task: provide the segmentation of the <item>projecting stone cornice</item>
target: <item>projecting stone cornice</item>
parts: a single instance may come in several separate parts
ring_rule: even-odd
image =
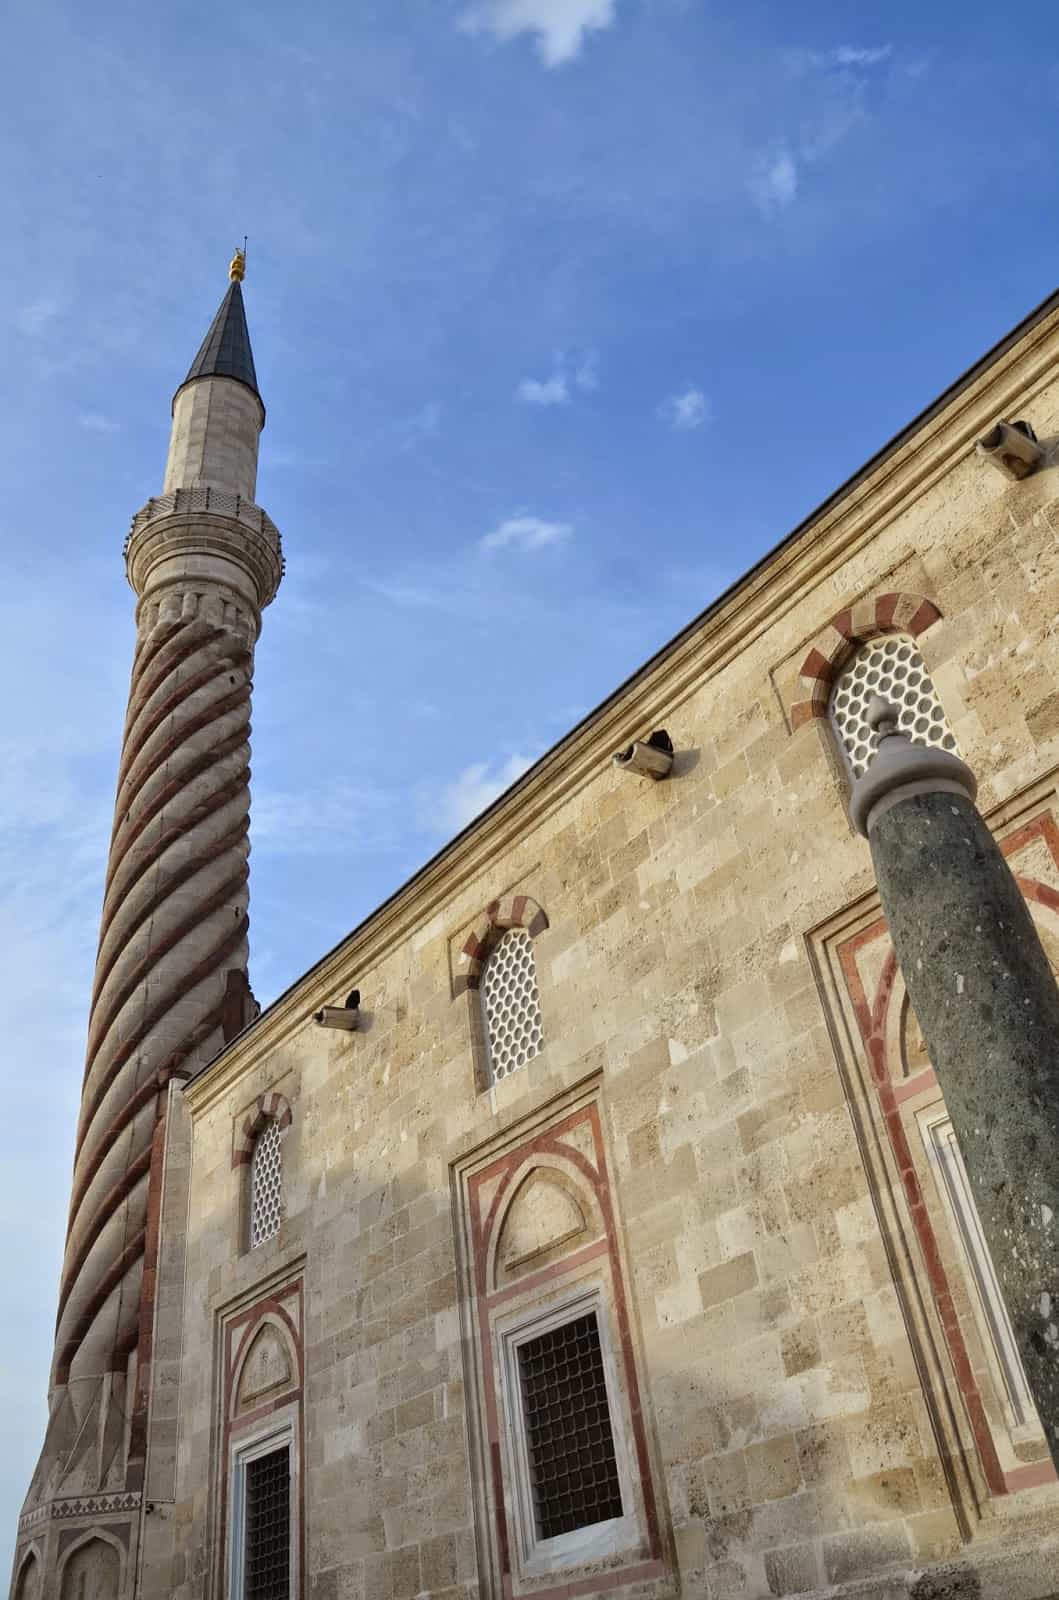
[[[139,596],[157,583],[159,565],[164,564],[167,573],[178,574],[210,556],[239,565],[248,573],[254,585],[258,609],[263,609],[274,597],[285,570],[280,532],[262,508],[240,496],[200,485],[151,498],[134,517],[123,550],[129,582]],[[180,578],[164,576],[163,585]]]
[[[524,843],[530,833],[608,767],[614,751],[627,744],[635,730],[671,724],[680,707],[707,682],[747,650],[945,478],[957,472],[979,497],[979,509],[1016,494],[1022,515],[1031,516],[1055,495],[1055,477],[1046,470],[1018,485],[1007,485],[994,473],[984,478],[973,447],[999,416],[1032,414],[1034,398],[1052,381],[1059,359],[1059,296],[1058,292],[934,403],[552,749],[482,815],[320,961],[189,1082],[184,1091],[194,1115],[210,1106],[251,1064],[283,1044],[319,1006],[327,1003],[391,948],[457,898],[463,884]],[[831,599],[820,617],[821,626],[836,610]],[[762,656],[763,692],[769,670]]]

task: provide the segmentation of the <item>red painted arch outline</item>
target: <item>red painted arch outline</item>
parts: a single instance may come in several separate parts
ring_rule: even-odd
[[[479,988],[483,967],[500,934],[514,927],[524,927],[532,939],[549,927],[548,917],[538,902],[527,894],[507,895],[488,904],[476,920],[460,951],[461,970],[453,980],[453,997]]]
[[[809,689],[809,696],[791,706],[790,718],[792,730],[796,730],[806,722],[826,716],[831,688],[837,673],[861,644],[884,634],[905,633],[916,639],[943,615],[936,604],[922,595],[906,592],[888,592],[865,598],[835,614],[813,642],[802,663],[800,677]]]

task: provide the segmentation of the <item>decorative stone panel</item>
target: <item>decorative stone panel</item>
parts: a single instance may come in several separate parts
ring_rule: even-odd
[[[305,1381],[304,1282],[299,1274],[221,1315],[217,1404],[221,1447],[214,1459],[214,1491],[216,1511],[211,1525],[219,1531],[212,1554],[217,1594],[227,1594],[230,1565],[232,1469],[240,1450],[279,1424],[287,1426],[291,1447],[291,1504],[295,1583],[291,1593],[301,1593],[297,1576],[305,1571],[305,1474],[301,1467],[305,1454],[303,1406]]]
[[[635,1589],[641,1595],[655,1594],[668,1578],[662,1510],[648,1448],[647,1421],[633,1343],[633,1318],[622,1257],[596,1083],[538,1112],[460,1165],[457,1178],[465,1286],[473,1329],[466,1345],[469,1383],[479,1397],[480,1432],[475,1442],[483,1469],[478,1515],[494,1578],[483,1592],[550,1600],[575,1594]],[[538,1464],[530,1462],[520,1357],[529,1348],[582,1324],[599,1331],[599,1394],[606,1392],[607,1425],[613,1427],[613,1491],[618,1503],[602,1521],[588,1520],[553,1538],[540,1533]]]
[[[934,1328],[950,1359],[944,1369],[923,1360],[928,1404],[938,1419],[961,1410],[969,1438],[966,1444],[988,1493],[996,1497],[1054,1481],[1055,1473],[1035,1416],[1020,1416],[1005,1392],[1006,1347],[1002,1301],[990,1298],[988,1251],[973,1235],[979,1230],[972,1202],[962,1217],[946,1201],[947,1184],[935,1131],[945,1123],[944,1101],[912,1012],[885,920],[877,913],[855,931],[837,932],[826,966],[839,986],[835,1002],[851,1011],[860,1044],[850,1094],[860,1096],[895,1180],[892,1191],[909,1249],[919,1257],[918,1279],[932,1302]],[[1054,816],[1046,811],[1007,835],[1001,844],[1034,915],[1054,965],[1059,966],[1059,829]],[[945,1392],[934,1387],[945,1372]]]

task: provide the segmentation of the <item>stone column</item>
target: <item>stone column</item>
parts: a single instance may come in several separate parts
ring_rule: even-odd
[[[997,844],[975,806],[976,780],[963,762],[945,752],[916,745],[897,730],[896,711],[877,699],[868,714],[880,734],[879,752],[853,789],[850,810],[854,823],[869,841],[882,904],[911,1002],[948,1108],[1028,1379],[1054,1461],[1059,1468],[1059,991],[1023,897]]]

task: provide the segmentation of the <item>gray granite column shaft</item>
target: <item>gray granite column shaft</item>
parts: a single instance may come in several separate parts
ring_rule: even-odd
[[[946,773],[937,787],[917,769],[918,753],[903,736],[891,734],[881,742],[868,806],[852,804],[856,820],[867,829],[880,895],[905,983],[948,1108],[1030,1386],[1054,1459],[1059,1467],[1059,990],[1022,894],[993,836],[973,804],[974,782],[963,763],[945,757],[969,779],[967,794]],[[872,767],[857,787],[872,785]],[[937,773],[937,751],[928,757]],[[890,783],[879,782],[884,767]]]

